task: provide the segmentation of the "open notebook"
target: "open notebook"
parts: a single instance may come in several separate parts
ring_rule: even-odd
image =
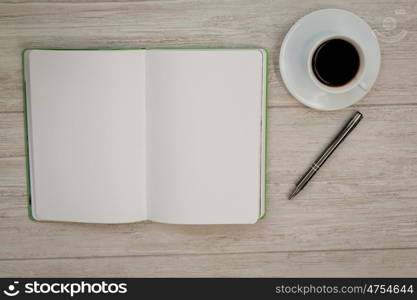
[[[213,224],[254,223],[264,214],[265,184],[266,67],[267,55],[263,49],[148,49],[126,50],[28,50],[23,53],[28,145],[29,211],[35,220],[101,223],[123,223],[150,220],[158,222],[185,224]]]

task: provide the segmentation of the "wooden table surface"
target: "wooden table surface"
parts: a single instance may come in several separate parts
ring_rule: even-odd
[[[132,2],[84,1],[25,1],[9,0],[0,2],[0,276],[305,276],[417,276],[417,1],[411,0],[323,0],[309,1],[235,0],[225,1],[177,0]],[[204,226],[165,225],[151,222],[119,225],[99,225],[31,222],[27,217],[21,67],[21,50],[28,47],[82,48],[93,47],[187,46],[261,46],[269,49],[271,54],[270,69],[268,187],[268,217],[254,225]],[[286,90],[279,73],[278,57],[281,43],[290,26],[302,16],[315,10],[330,7],[351,10],[368,22],[378,35],[382,53],[382,66],[378,80],[369,95],[354,107],[333,112],[314,111],[298,103]],[[285,199],[296,180],[354,110],[359,110],[366,116],[355,131],[334,154],[305,190],[293,202]]]

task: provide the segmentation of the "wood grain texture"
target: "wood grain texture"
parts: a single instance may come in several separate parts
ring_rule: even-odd
[[[389,249],[387,250],[353,251],[289,252],[246,254],[187,255],[138,256],[124,257],[84,258],[0,261],[0,269],[4,276],[13,277],[30,276],[51,277],[51,270],[53,276],[100,277],[206,277],[214,276],[229,277],[327,277],[335,276],[342,277],[411,277],[416,276],[417,262],[417,249]]]
[[[0,158],[15,157],[19,157],[24,156],[24,126],[23,113],[0,113]]]
[[[251,1],[247,0],[215,1],[182,0],[109,3],[105,1],[9,1],[0,4],[0,276],[296,276],[416,276],[417,218],[417,3],[413,1],[329,1]],[[27,218],[23,130],[23,112],[20,53],[23,48],[34,47],[82,48],[87,47],[137,47],[150,45],[253,46],[267,47],[271,52],[270,75],[268,190],[267,217],[255,225],[205,226],[188,226],[145,223],[114,225],[32,222]],[[349,9],[362,17],[378,32],[382,54],[382,67],[378,81],[368,96],[354,107],[336,112],[317,112],[302,106],[287,93],[279,74],[278,55],[281,42],[290,26],[300,17],[316,9],[329,7]],[[334,154],[305,190],[293,201],[287,201],[286,196],[296,180],[355,110],[359,108],[366,118]],[[382,24],[385,17],[396,17],[397,27],[391,30]],[[406,32],[405,37],[395,43],[391,41],[402,30]]]

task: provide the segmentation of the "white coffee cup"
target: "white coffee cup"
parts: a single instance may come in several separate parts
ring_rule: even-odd
[[[366,71],[367,63],[366,57],[365,53],[359,43],[352,38],[345,35],[330,33],[322,33],[317,38],[313,39],[307,48],[306,62],[306,66],[309,76],[316,86],[325,92],[336,94],[348,92],[356,87],[359,87],[366,92],[369,88],[369,86],[364,80],[364,75]],[[357,72],[353,78],[347,83],[341,86],[330,86],[323,83],[318,79],[314,73],[312,63],[313,57],[318,47],[324,43],[328,41],[334,39],[339,39],[344,40],[348,42],[354,46],[359,56],[359,68]],[[339,58],[343,60],[343,57]]]

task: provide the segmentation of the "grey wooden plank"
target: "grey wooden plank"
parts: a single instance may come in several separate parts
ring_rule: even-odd
[[[417,140],[416,105],[394,106],[361,107],[365,118],[341,147],[333,155],[307,188],[293,201],[286,200],[286,196],[295,181],[353,112],[354,108],[336,112],[319,112],[297,107],[277,107],[269,109],[268,201],[267,205],[268,213],[266,218],[254,225],[208,226],[190,226],[147,223],[112,225],[32,222],[26,217],[24,157],[0,159],[0,241],[0,259],[144,255],[181,254],[240,253],[270,251],[291,251],[400,248],[417,247]]]
[[[417,249],[389,249],[387,250],[357,251],[292,252],[206,255],[141,256],[131,257],[82,258],[35,260],[22,260],[0,261],[0,276],[5,277],[89,277],[217,277],[334,277],[417,277]]]
[[[24,129],[23,113],[2,113],[0,116],[0,158],[11,157],[24,156]]]
[[[287,93],[279,74],[278,56],[281,42],[291,25],[299,18],[316,9],[332,7],[351,10],[366,20],[381,36],[382,63],[381,74],[373,90],[361,103],[365,105],[416,103],[417,81],[417,51],[415,51],[417,43],[417,10],[415,1],[404,1],[386,0],[377,2],[357,0],[347,2],[342,0],[298,1],[293,3],[285,0],[274,1],[264,0],[208,1],[190,0],[188,1],[154,1],[105,3],[78,3],[74,0],[69,3],[0,3],[0,94],[0,111],[22,111],[21,70],[20,50],[29,47],[56,47],[60,48],[109,47],[176,46],[258,46],[268,48],[271,54],[270,71],[270,105],[275,106],[302,106]],[[391,29],[383,24],[386,17],[396,18],[396,28]],[[406,31],[405,37],[396,42],[392,42],[401,31]]]
[[[126,3],[133,2],[131,3],[138,2],[148,2],[152,1],[163,2],[172,2],[185,1],[183,0],[2,0],[1,3],[23,4],[27,4],[28,3],[32,4],[37,3],[59,3],[64,4],[83,3],[87,4],[92,3],[110,3],[119,2]]]

